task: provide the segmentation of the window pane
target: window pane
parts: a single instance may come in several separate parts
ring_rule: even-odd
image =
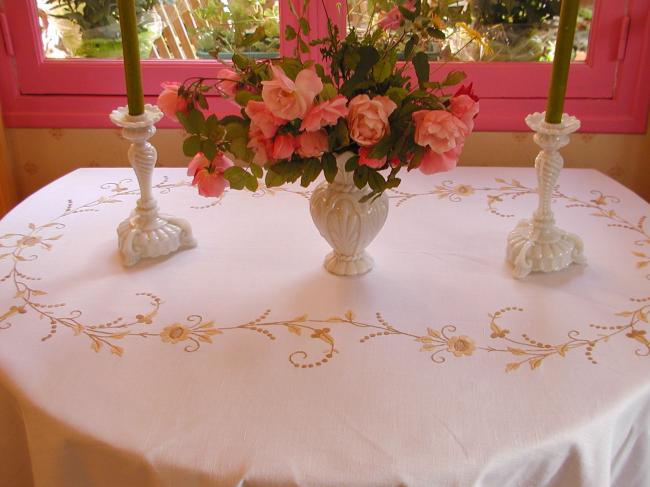
[[[448,37],[443,41],[435,41],[424,47],[431,59],[469,61],[534,61],[547,62],[552,61],[559,20],[560,0],[428,0],[438,5],[438,14],[445,26],[444,31]],[[354,28],[362,32],[366,31],[369,25],[375,25],[396,14],[397,5],[412,9],[413,0],[349,0],[348,29]],[[574,61],[586,60],[594,0],[581,0],[574,46]]]
[[[139,22],[141,55],[142,59],[195,59],[212,58],[229,59],[235,49],[257,57],[278,57],[280,44],[278,0],[136,0]],[[48,58],[121,58],[121,45],[116,0],[37,0],[44,50]]]

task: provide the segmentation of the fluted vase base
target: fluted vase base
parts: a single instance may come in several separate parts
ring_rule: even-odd
[[[358,256],[351,257],[343,255],[333,251],[326,256],[324,262],[324,266],[330,273],[341,276],[352,276],[365,274],[371,271],[374,265],[374,259],[365,251]]]

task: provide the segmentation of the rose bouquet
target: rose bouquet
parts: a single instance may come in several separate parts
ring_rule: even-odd
[[[400,185],[400,171],[416,169],[428,174],[454,169],[466,138],[472,131],[479,105],[470,85],[454,89],[465,77],[464,72],[452,71],[442,79],[433,80],[425,46],[445,38],[445,25],[437,8],[419,0],[396,6],[363,32],[354,29],[344,37],[333,23],[328,22],[328,35],[309,44],[319,50],[322,63],[302,59],[310,50],[304,39],[310,29],[306,19],[297,15],[297,28],[286,27],[285,38],[296,43],[295,56],[271,60],[251,60],[235,52],[231,66],[220,68],[213,78],[202,77],[165,85],[158,102],[164,112],[181,123],[188,135],[183,144],[184,153],[192,158],[188,171],[203,196],[219,196],[225,188],[257,190],[260,178],[268,188],[298,181],[306,187],[323,173],[328,182],[332,182],[340,169],[350,173],[357,188],[370,188],[361,201],[377,198],[386,190]],[[210,93],[228,99],[240,109],[240,114],[220,117],[210,111],[208,100]],[[336,165],[339,154],[350,154],[341,168]]]

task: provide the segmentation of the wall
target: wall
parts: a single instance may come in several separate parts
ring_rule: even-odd
[[[121,137],[118,129],[27,129],[13,128],[6,131],[9,148],[13,159],[14,171],[20,196],[25,197],[49,182],[79,167],[106,167],[127,165],[125,156],[127,144]],[[572,141],[563,151],[566,167],[588,167],[595,168],[621,182],[650,202],[650,132],[640,135],[579,134],[572,137]],[[533,142],[531,133],[483,133],[474,133],[468,140],[461,161],[461,165],[502,166],[532,166],[538,148]],[[159,152],[159,166],[181,166],[186,164],[187,158],[182,154],[181,147],[183,135],[181,130],[166,129],[160,130],[152,140]]]
[[[13,167],[10,161],[3,121],[0,116],[0,217],[1,217],[12,208],[16,200],[16,189],[14,184]]]

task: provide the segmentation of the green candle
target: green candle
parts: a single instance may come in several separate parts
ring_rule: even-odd
[[[138,29],[134,0],[118,0],[118,7],[122,41],[123,55],[123,60],[125,75],[129,114],[134,116],[144,114],[144,100],[141,77]]]
[[[573,46],[574,35],[575,31],[579,6],[579,0],[562,0],[559,26],[556,43],[551,82],[549,92],[546,110],[545,121],[549,123],[560,123],[562,116]]]

